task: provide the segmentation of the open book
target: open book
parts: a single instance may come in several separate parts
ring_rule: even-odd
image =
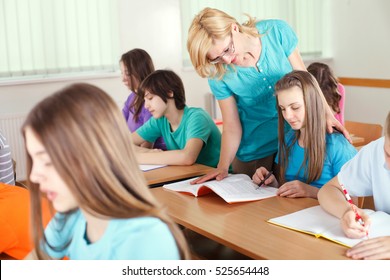
[[[229,176],[220,181],[213,180],[204,183],[191,185],[190,182],[194,180],[195,178],[165,185],[163,187],[170,190],[191,194],[195,196],[201,196],[213,192],[217,194],[227,202],[231,203],[260,200],[271,197],[276,196],[277,189],[272,187],[262,186],[258,188],[256,184],[253,183],[250,177],[244,174],[230,174]]]
[[[269,223],[288,228],[294,230],[314,235],[316,237],[322,237],[347,247],[352,247],[366,238],[358,239],[353,239],[346,237],[342,229],[338,218],[328,213],[319,206],[307,208],[293,213],[268,220]],[[365,209],[365,211],[370,217],[372,222],[369,231],[368,237],[371,238],[383,236],[390,236],[390,215],[384,212]]]

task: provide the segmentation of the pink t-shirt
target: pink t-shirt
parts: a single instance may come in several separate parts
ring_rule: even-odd
[[[340,113],[335,114],[335,118],[339,121],[340,121],[340,123],[344,125],[344,114],[345,96],[345,89],[343,85],[339,83],[338,84],[338,91],[341,96],[341,98],[339,102]]]

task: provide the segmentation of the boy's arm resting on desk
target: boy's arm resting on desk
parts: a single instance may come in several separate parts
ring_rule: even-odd
[[[178,150],[159,151],[151,152],[145,152],[137,149],[136,153],[137,159],[140,164],[156,164],[179,165],[191,165],[195,163],[204,144],[202,140],[197,138],[193,138],[188,140],[184,149]]]
[[[136,147],[147,149],[151,149],[153,147],[153,143],[151,143],[145,140],[135,131],[131,135],[133,143]],[[138,150],[138,148],[135,149]]]

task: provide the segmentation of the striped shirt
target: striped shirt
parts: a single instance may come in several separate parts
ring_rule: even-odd
[[[0,129],[0,182],[2,182],[10,185],[14,185],[15,183],[13,164],[10,147],[7,142],[6,138],[5,138]]]

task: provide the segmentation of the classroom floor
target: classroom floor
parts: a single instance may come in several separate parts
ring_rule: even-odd
[[[189,244],[192,256],[193,259],[204,260],[249,260],[252,259],[234,250],[209,239],[208,238],[186,228],[183,231],[186,237]]]

